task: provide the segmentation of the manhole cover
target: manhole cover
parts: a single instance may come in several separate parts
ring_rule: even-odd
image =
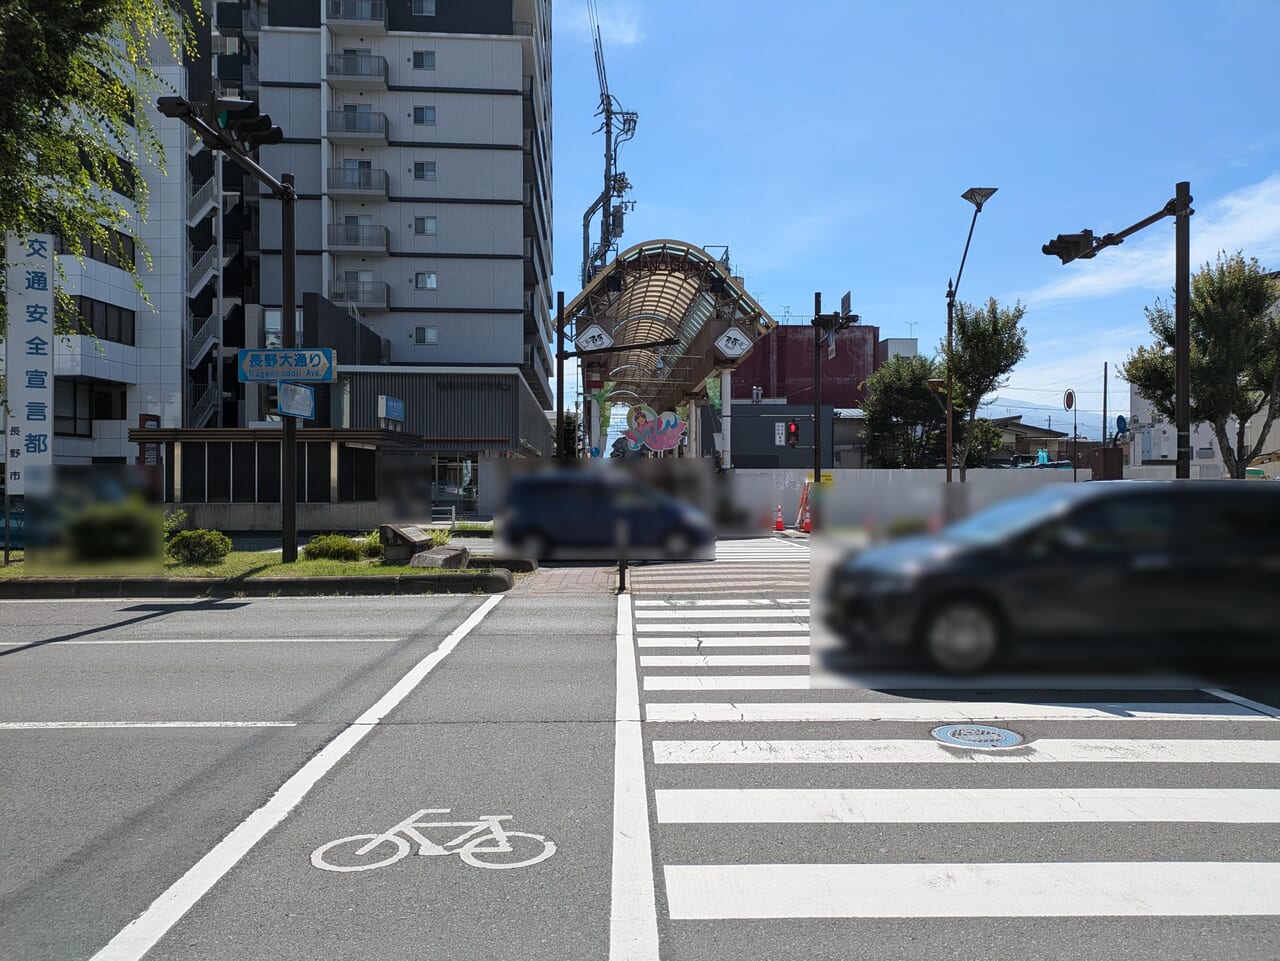
[[[991,726],[964,724],[953,724],[936,728],[931,731],[932,736],[943,743],[970,748],[991,749],[1017,746],[1023,742],[1022,736],[1012,731]]]

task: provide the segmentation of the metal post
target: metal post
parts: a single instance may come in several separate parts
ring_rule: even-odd
[[[1103,406],[1102,412],[1103,416],[1102,443],[1103,449],[1105,449],[1107,437],[1108,389],[1108,362],[1104,362]]]
[[[8,462],[7,458],[3,461],[6,474],[4,481],[3,507],[4,511],[4,566],[8,566],[10,562],[11,539],[10,534],[10,488],[8,476]],[[3,432],[6,444],[8,436],[8,408],[6,400],[4,404],[3,420],[4,428]],[[24,523],[24,549],[30,531]]]
[[[955,288],[949,278],[947,294],[946,361],[946,402],[945,479],[946,483],[953,483],[953,375],[952,352]]]
[[[1175,290],[1175,413],[1177,441],[1176,479],[1189,479],[1191,458],[1190,425],[1189,309],[1190,287],[1189,223],[1191,198],[1189,182],[1176,183],[1175,206],[1175,265],[1176,269]]]
[[[1077,465],[1078,459],[1077,454],[1078,432],[1078,416],[1077,405],[1073,403],[1073,427],[1072,450],[1073,472],[1073,483],[1077,481]]]
[[[721,468],[726,471],[732,468],[732,395],[732,375],[730,370],[726,369],[721,371],[721,415],[722,437],[722,457]]]
[[[821,317],[821,292],[814,292],[814,350],[813,373],[814,384],[813,399],[813,410],[814,484],[821,483],[821,369],[823,343]]]
[[[281,198],[282,232],[282,298],[281,343],[284,349],[296,348],[296,196],[293,173],[286,173],[281,176],[281,182],[285,189]],[[281,456],[282,563],[294,563],[297,559],[297,420],[291,416],[283,416],[283,432]]]
[[[564,292],[557,292],[557,329],[556,352],[556,435],[553,449],[556,455],[562,458],[565,456],[564,445],[564,381],[565,341]]]

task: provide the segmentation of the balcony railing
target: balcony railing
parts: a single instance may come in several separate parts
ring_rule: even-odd
[[[357,306],[383,308],[388,307],[388,286],[386,282],[372,281],[331,281],[329,287],[329,299],[335,303],[351,303]]]
[[[341,248],[354,249],[362,251],[387,251],[389,243],[389,231],[387,227],[378,225],[329,224],[328,229],[328,244],[331,249]]]
[[[218,317],[193,318],[189,321],[192,332],[187,344],[186,360],[188,368],[192,368],[204,355],[213,342],[218,331]]]
[[[328,128],[330,136],[351,137],[361,140],[386,140],[388,122],[385,114],[368,111],[338,111],[328,111]]]
[[[199,188],[194,189],[189,199],[187,213],[189,221],[193,221],[213,202],[216,189],[215,178],[211,177]]]
[[[387,60],[381,56],[366,54],[328,54],[326,60],[326,73],[330,81],[353,86],[386,88],[388,73]]]
[[[326,9],[328,25],[335,29],[342,29],[379,27],[385,32],[387,20],[387,8],[384,0],[328,0]]]
[[[388,192],[388,172],[381,169],[340,167],[327,169],[327,189],[331,195],[356,195],[379,194],[385,197]]]

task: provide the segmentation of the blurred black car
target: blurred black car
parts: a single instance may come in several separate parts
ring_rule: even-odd
[[[984,668],[1009,649],[1049,641],[1056,652],[1112,651],[1122,644],[1144,655],[1275,654],[1280,633],[1280,487],[1239,481],[1209,482],[1112,481],[1054,485],[981,511],[933,536],[905,538],[849,555],[831,572],[824,594],[827,624],[858,650],[919,650],[945,672],[964,673]]]
[[[540,559],[617,559],[623,550],[630,559],[682,559],[714,556],[714,532],[705,513],[670,496],[622,476],[581,471],[562,471],[519,476],[511,480],[503,508],[495,518],[495,530],[507,552]]]

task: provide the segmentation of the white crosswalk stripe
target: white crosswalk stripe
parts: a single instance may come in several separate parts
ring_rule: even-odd
[[[1089,677],[1000,679],[965,684],[907,674],[851,676],[828,684],[809,675],[808,599],[776,581],[772,589],[750,598],[726,597],[723,589],[678,593],[663,582],[637,587],[632,632],[640,678],[639,707],[651,775],[653,843],[667,901],[660,919],[679,940],[683,922],[806,919],[951,919],[1280,917],[1280,861],[1273,848],[1245,842],[1225,853],[1193,835],[1192,824],[1240,831],[1280,824],[1280,709],[1182,678],[1113,680],[1088,688]],[[1002,847],[999,834],[982,856],[959,860],[903,854],[895,864],[852,841],[823,840],[836,825],[843,832],[874,830],[881,846],[932,826],[1030,825],[1066,832],[1087,856],[1064,857],[1051,846]],[[944,744],[929,735],[940,724],[1007,726],[1026,734],[1026,741],[1009,749],[981,750]],[[719,546],[716,562],[750,570],[764,551],[786,564],[807,545],[733,542]],[[1188,825],[1175,849],[1140,840],[1161,826]],[[1087,855],[1093,824],[1132,831]],[[769,864],[779,830],[793,844],[814,844]],[[740,853],[747,844],[763,853],[758,859]],[[783,941],[771,956],[788,953]]]
[[[717,606],[745,608],[764,595],[788,594],[791,604],[808,605],[807,594],[810,588],[810,549],[806,540],[767,536],[737,540],[717,541],[714,561],[653,563],[636,566],[630,573],[632,590],[655,603],[651,605],[636,603],[637,617],[647,613],[647,607],[667,607],[669,602],[657,600],[661,596],[695,595],[725,602]],[[729,599],[742,596],[742,601]]]

